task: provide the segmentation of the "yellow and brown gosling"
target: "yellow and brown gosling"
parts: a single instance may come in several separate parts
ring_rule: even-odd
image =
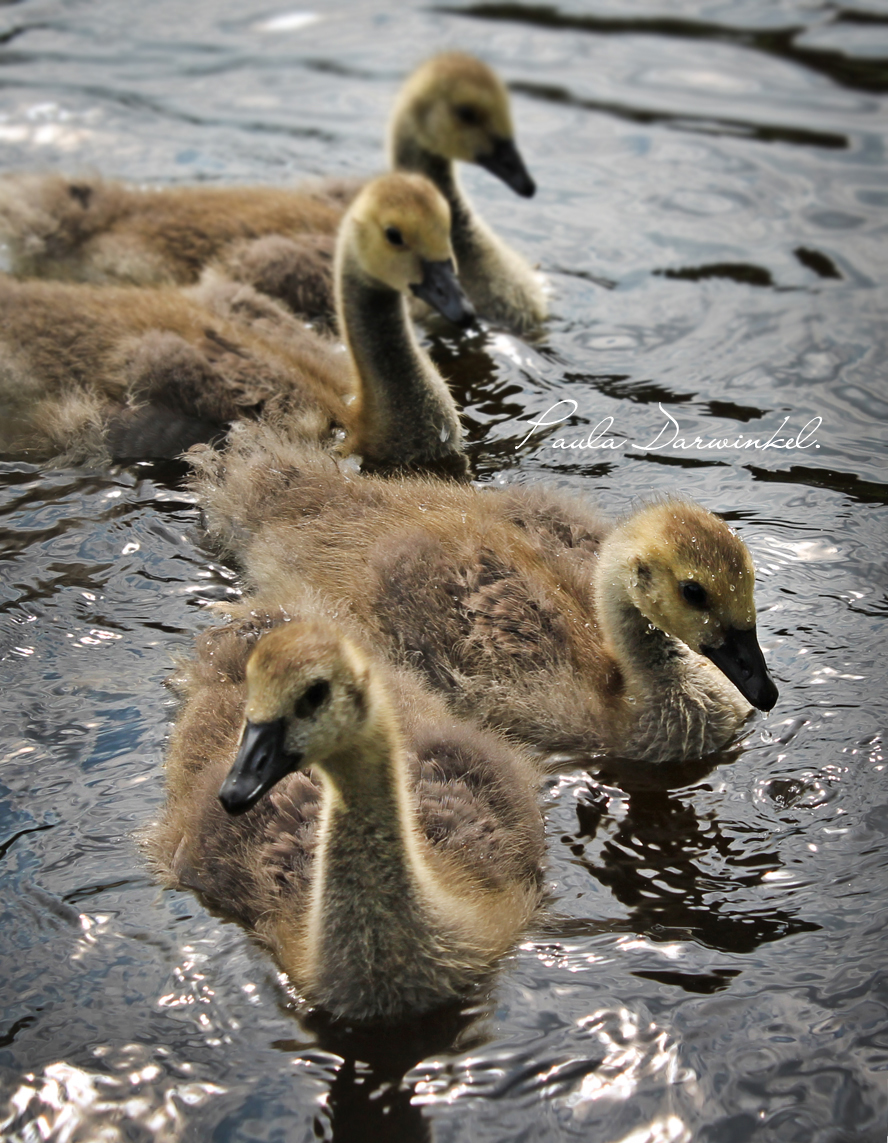
[[[348,353],[251,288],[210,277],[186,296],[174,288],[101,287],[0,278],[0,450],[41,459],[61,454],[75,462],[176,456],[193,443],[221,436],[230,422],[262,416],[279,419],[291,436],[328,442],[337,428],[346,434],[341,450],[360,454],[369,469],[414,468],[463,476],[467,470],[458,415],[448,387],[416,340],[407,311],[406,297],[420,296],[455,321],[472,320],[472,311],[456,279],[446,202],[429,181],[417,175],[391,174],[369,182],[343,218],[337,253],[337,304]]]
[[[332,259],[334,235],[342,214],[362,184],[330,179],[298,188],[193,186],[147,189],[97,177],[15,175],[0,179],[0,236],[11,246],[16,274],[100,283],[151,285],[194,284],[208,265],[279,299],[300,315],[328,319],[333,315]],[[547,315],[544,295],[534,271],[476,218],[460,190],[453,166],[454,160],[481,164],[522,196],[531,196],[536,188],[515,146],[508,93],[494,70],[468,54],[450,52],[427,61],[407,81],[397,101],[390,123],[391,168],[424,174],[437,184],[453,211],[453,241],[467,293],[482,316],[521,330],[534,326]]]
[[[524,333],[538,327],[547,315],[547,302],[540,278],[524,259],[497,237],[474,212],[459,183],[455,161],[481,164],[521,196],[532,197],[536,188],[515,145],[510,102],[506,88],[495,72],[480,60],[458,51],[437,55],[418,68],[403,87],[389,125],[389,155],[392,168],[418,171],[433,180],[449,203],[452,215],[452,240],[465,289],[480,317]]]
[[[292,619],[266,612],[254,598],[252,620],[211,631],[199,641],[197,659],[186,665],[179,683],[185,704],[172,736],[167,766],[168,797],[161,820],[147,831],[146,846],[159,877],[170,887],[195,889],[213,907],[239,920],[268,947],[306,1001],[348,1021],[389,1021],[419,1014],[471,993],[492,971],[534,915],[540,900],[544,841],[533,762],[504,739],[461,722],[409,671],[393,669],[325,617]]]
[[[416,666],[459,710],[548,750],[597,751],[656,762],[698,758],[732,742],[754,707],[769,711],[778,698],[756,638],[753,564],[744,543],[723,521],[698,505],[681,499],[661,500],[612,525],[581,498],[522,487],[485,491],[421,479],[345,479],[332,460],[312,455],[269,432],[253,431],[225,457],[208,450],[192,455],[196,490],[204,508],[211,541],[243,566],[247,580],[284,604],[293,584],[306,583],[336,599],[398,660]]]

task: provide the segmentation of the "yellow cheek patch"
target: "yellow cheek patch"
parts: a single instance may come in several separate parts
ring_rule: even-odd
[[[434,185],[421,175],[398,172],[376,178],[360,194],[343,222],[342,244],[354,252],[366,274],[397,290],[406,290],[408,283],[418,283],[424,278],[420,260],[437,262],[452,259],[453,253],[450,241],[450,210],[446,201]]]
[[[670,630],[691,642],[696,633],[706,642],[719,638],[722,631],[730,628],[749,629],[755,622],[754,587],[755,575],[750,555],[743,542],[723,520],[698,505],[678,500],[660,501],[640,511],[632,518],[631,527],[642,565],[659,571],[645,591],[669,617]],[[683,584],[696,583],[705,591],[705,600],[701,605],[683,595]]]

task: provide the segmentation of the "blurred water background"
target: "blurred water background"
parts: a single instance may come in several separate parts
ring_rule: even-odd
[[[0,3],[0,166],[5,170],[98,171],[156,185],[197,181],[290,184],[307,175],[368,173],[383,167],[384,123],[401,80],[420,59],[447,46],[478,52],[511,84],[520,145],[540,191],[521,201],[479,168],[463,179],[481,213],[546,272],[553,287],[552,322],[534,343],[495,331],[428,338],[465,411],[480,482],[545,482],[593,494],[615,515],[652,493],[680,490],[728,517],[751,547],[758,567],[759,634],[782,694],[775,710],[724,756],[662,769],[581,759],[546,782],[552,909],[475,1004],[386,1034],[360,1037],[306,1019],[269,959],[235,926],[208,914],[189,894],[158,891],[146,874],[134,835],[158,807],[171,698],[161,685],[172,661],[213,618],[202,606],[238,592],[236,575],[201,551],[198,512],[171,469],[147,464],[109,473],[0,463],[0,1135],[10,1141],[272,1140],[661,1143],[882,1143],[888,1133],[888,796],[881,741],[886,689],[885,467],[888,339],[888,7],[875,0],[622,0],[543,4],[338,0],[300,11],[249,0],[157,0],[137,6],[106,0],[24,0]]]

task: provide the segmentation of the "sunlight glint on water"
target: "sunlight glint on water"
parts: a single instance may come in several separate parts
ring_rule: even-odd
[[[553,320],[533,344],[496,331],[464,336],[436,327],[428,341],[463,407],[475,472],[482,484],[543,481],[593,496],[614,516],[651,494],[683,492],[726,516],[755,556],[759,636],[782,693],[776,709],[721,756],[662,770],[621,761],[564,758],[544,789],[551,859],[549,911],[474,1006],[369,1037],[312,1018],[263,952],[187,894],[157,890],[136,840],[164,797],[161,766],[173,700],[163,685],[173,662],[239,590],[236,574],[199,548],[200,513],[170,472],[147,465],[109,474],[0,464],[0,996],[0,1133],[12,1143],[208,1138],[494,1143],[602,1138],[617,1143],[882,1143],[888,1121],[885,896],[888,817],[883,754],[885,575],[886,154],[888,23],[879,9],[747,4],[420,6],[334,1],[317,11],[221,1],[140,6],[29,0],[0,6],[2,169],[96,171],[158,185],[206,180],[288,184],[305,175],[357,175],[382,167],[385,118],[402,76],[424,55],[451,45],[480,52],[511,82],[519,143],[540,190],[521,201],[479,169],[463,175],[478,210],[548,275]],[[763,437],[822,418],[811,448],[649,450],[666,413],[686,438]],[[529,433],[530,421],[560,401],[576,404],[563,426]],[[552,447],[557,436],[593,442],[574,449]]]

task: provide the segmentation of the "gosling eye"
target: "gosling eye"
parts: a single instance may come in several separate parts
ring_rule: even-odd
[[[478,126],[481,122],[481,115],[477,108],[470,105],[459,105],[453,108],[453,113],[456,119],[464,125],[469,127]]]
[[[303,693],[296,701],[294,705],[294,716],[301,719],[312,717],[328,699],[330,694],[330,683],[324,679],[319,679],[309,685]]]
[[[392,246],[397,247],[404,247],[405,243],[402,233],[398,227],[390,226],[385,229],[385,237]]]
[[[681,592],[684,600],[693,606],[701,609],[706,607],[708,603],[708,596],[706,591],[700,584],[695,581],[686,581],[680,584]]]

